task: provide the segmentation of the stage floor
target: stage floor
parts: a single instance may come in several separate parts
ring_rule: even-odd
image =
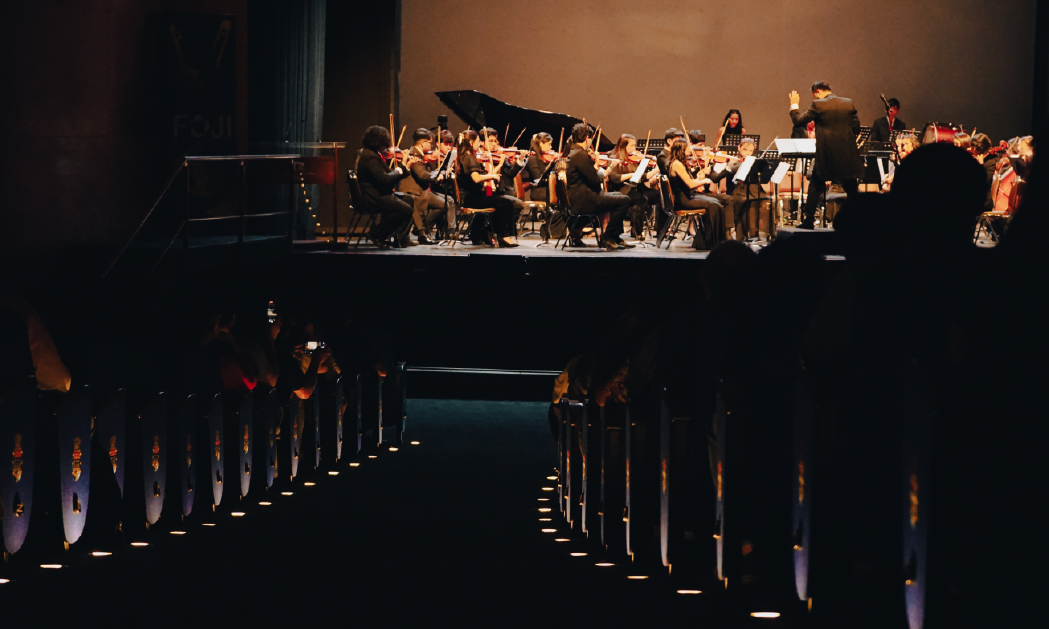
[[[606,251],[598,247],[592,237],[585,238],[586,248],[568,247],[563,249],[552,240],[546,245],[538,235],[524,235],[519,238],[519,246],[512,248],[496,248],[488,246],[457,243],[453,246],[447,245],[419,245],[406,248],[381,251],[363,239],[357,248],[352,241],[348,247],[342,237],[334,248],[330,240],[295,240],[295,251],[301,253],[319,253],[349,255],[396,256],[430,256],[447,257],[481,255],[515,256],[533,258],[609,258],[701,260],[709,256],[709,251],[698,251],[692,248],[692,241],[673,240],[668,248],[665,243],[657,249],[654,240],[649,240],[646,247],[633,240],[623,239],[626,243],[637,245],[633,249]],[[781,237],[799,232],[819,238],[833,235],[833,229],[818,229],[806,232],[789,228],[781,228]],[[746,243],[757,253],[769,243],[763,233],[761,239]],[[824,257],[829,260],[841,260],[841,256],[829,254]]]

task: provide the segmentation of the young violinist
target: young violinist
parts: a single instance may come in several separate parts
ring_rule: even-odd
[[[443,179],[443,175],[440,171],[441,160],[440,151],[433,150],[433,137],[430,131],[421,127],[413,133],[414,144],[408,154],[419,159],[409,169],[410,176],[400,182],[400,191],[406,193],[413,201],[414,210],[413,220],[419,244],[435,244],[427,238],[430,230],[446,210],[454,217],[454,201],[433,189],[435,184]]]
[[[730,212],[726,212],[726,232],[731,224],[735,225],[737,239],[744,240],[744,234],[750,238],[758,237],[759,215],[758,211],[763,201],[767,199],[767,196],[759,183],[747,183],[743,181],[736,181],[729,184],[728,189],[731,194],[733,210],[729,217]],[[712,181],[717,182],[730,177],[735,175],[746,158],[754,155],[757,147],[753,139],[749,138],[743,138],[738,147],[738,156],[730,159],[724,169],[711,171],[709,176]]]
[[[725,116],[723,123],[724,131],[724,135],[745,135],[746,133],[742,118],[741,113],[738,109],[730,109]]]
[[[381,216],[381,220],[367,233],[367,238],[380,249],[389,249],[389,237],[394,234],[399,247],[415,246],[408,236],[413,214],[413,208],[395,196],[394,191],[401,180],[409,177],[409,169],[417,159],[411,156],[406,157],[403,165],[396,165],[396,156],[391,150],[393,141],[387,128],[380,126],[370,126],[362,137],[362,148],[358,155],[355,167],[363,199],[370,209]]]
[[[516,157],[507,158],[508,152],[504,150],[499,141],[498,135],[493,128],[484,128],[480,133],[485,150],[494,156],[502,157],[502,162],[498,169],[500,176],[496,193],[514,200],[514,216],[511,229],[514,236],[516,236],[516,227],[518,218],[524,210],[524,202],[515,196],[516,191],[514,181],[518,173],[522,171],[526,162],[526,156],[520,154]]]
[[[670,148],[670,154],[668,163],[669,181],[675,208],[679,210],[686,209],[700,209],[708,217],[713,233],[706,236],[705,244],[710,245],[712,240],[725,230],[722,224],[722,205],[716,199],[693,192],[702,185],[701,180],[695,179],[689,174],[686,164],[688,158],[689,142],[683,136],[674,140]],[[693,242],[693,248],[700,249],[700,239],[698,233]]]
[[[500,177],[499,169],[502,165],[502,157],[482,165],[477,156],[482,147],[482,141],[477,132],[470,130],[462,132],[457,148],[457,180],[461,189],[463,208],[495,208],[490,220],[491,226],[496,236],[496,247],[515,247],[518,246],[507,238],[515,216],[514,199],[497,194],[494,189],[497,188]],[[480,221],[474,220],[471,235],[473,244],[489,244],[490,238],[481,231]]]
[[[608,193],[602,191],[602,182],[606,177],[606,171],[595,167],[596,154],[592,154],[590,150],[593,142],[593,131],[590,126],[584,123],[578,123],[572,129],[573,148],[568,158],[566,173],[569,201],[572,214],[609,214],[608,222],[599,244],[601,248],[612,251],[635,247],[622,242],[619,238],[623,231],[623,223],[626,213],[632,202],[629,196],[614,192]]]
[[[553,138],[549,133],[539,132],[532,136],[529,154],[527,158],[522,176],[531,201],[549,204],[549,178],[555,171],[552,165],[560,156],[552,148]],[[558,238],[562,237],[565,221],[562,214],[547,207],[544,213],[545,224],[541,227],[540,231],[544,241],[549,240],[552,234]]]
[[[644,241],[644,225],[650,207],[659,203],[658,183],[660,174],[654,159],[650,159],[648,172],[641,176],[641,185],[634,186],[629,184],[630,179],[635,175],[640,163],[645,156],[636,151],[637,143],[636,137],[630,134],[622,134],[618,140],[616,145],[608,156],[619,161],[607,168],[609,190],[613,190],[628,195],[633,203],[629,211],[632,236],[637,240]]]

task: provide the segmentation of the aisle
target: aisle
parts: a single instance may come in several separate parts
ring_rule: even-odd
[[[297,480],[291,496],[252,494],[243,501],[244,517],[219,517],[217,527],[187,526],[187,535],[159,537],[152,546],[95,562],[83,560],[30,589],[36,602],[65,601],[48,609],[59,618],[80,618],[133,619],[156,626],[173,626],[192,619],[207,626],[248,621],[265,625],[307,626],[311,624],[408,626],[591,626],[596,623],[677,626],[705,621],[706,626],[740,626],[713,620],[722,606],[717,594],[682,597],[657,578],[647,581],[626,580],[628,567],[598,568],[583,540],[559,543],[540,529],[561,526],[554,493],[545,492],[557,458],[543,403],[410,400],[407,439],[420,443],[361,459],[357,468],[340,461],[337,476],[314,476],[314,487]],[[539,523],[541,505],[553,506],[552,523]],[[590,557],[571,557],[569,553],[587,550]]]

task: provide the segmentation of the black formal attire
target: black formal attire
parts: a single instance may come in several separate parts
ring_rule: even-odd
[[[803,139],[808,138],[807,127],[807,122],[799,125],[797,124],[793,125],[790,137],[792,139]]]
[[[588,152],[579,148],[574,148],[569,155],[566,173],[570,209],[573,214],[598,214],[609,213],[609,220],[603,236],[604,241],[616,242],[623,231],[623,220],[632,202],[628,196],[618,193],[602,193],[602,177],[595,168],[593,160]]]
[[[409,170],[410,176],[400,182],[400,191],[410,196],[413,202],[413,223],[418,233],[426,234],[444,213],[446,218],[446,224],[454,228],[456,212],[455,201],[434,190],[442,160],[428,163],[421,160],[412,165]],[[422,151],[415,147],[409,152],[416,157],[422,157]]]
[[[862,160],[855,142],[861,126],[852,100],[830,94],[825,98],[814,100],[809,109],[802,111],[793,105],[789,114],[795,126],[806,124],[810,121],[815,121],[816,151],[812,176],[809,183],[808,196],[803,211],[802,227],[812,227],[817,206],[826,191],[826,181],[839,182],[847,195],[855,195],[858,189],[857,181],[863,174]]]
[[[374,241],[383,242],[396,232],[398,242],[403,246],[409,241],[408,235],[413,215],[413,208],[395,195],[394,192],[399,182],[410,175],[402,166],[388,171],[386,160],[373,150],[365,148],[359,152],[355,169],[362,195],[367,211],[378,213],[381,219],[369,232],[368,236]]]
[[[748,183],[744,181],[731,181],[742,164],[742,160],[734,160],[719,172],[712,171],[708,178],[715,182],[728,178],[729,182],[727,188],[731,195],[731,212],[730,205],[726,203],[725,220],[725,228],[734,224],[738,239],[742,239],[744,234],[750,237],[756,237],[759,223],[758,212],[763,201],[768,198],[764,191],[759,183]]]
[[[470,208],[494,208],[495,212],[491,214],[490,219],[492,229],[498,237],[506,237],[516,214],[514,198],[496,194],[488,195],[484,188],[486,182],[474,183],[471,173],[487,174],[487,169],[481,165],[473,154],[458,155],[460,173],[457,178],[461,190],[463,207]],[[471,234],[472,240],[476,243],[487,242],[487,237],[481,227],[481,221],[474,219]]]
[[[891,131],[901,131],[907,128],[905,123],[897,117],[894,121],[890,130],[887,116],[875,120],[871,127],[870,141],[881,142],[889,142],[891,138]]]
[[[630,217],[632,234],[637,238],[642,239],[644,232],[643,228],[651,207],[659,205],[659,190],[647,187],[644,183],[644,175],[639,185],[633,186],[626,184],[636,172],[638,165],[627,160],[625,160],[606,170],[609,189],[626,195],[631,198],[632,204],[628,211]]]
[[[497,193],[502,196],[512,199],[514,203],[514,212],[511,220],[510,229],[513,235],[517,235],[517,226],[521,213],[525,210],[524,202],[516,196],[515,178],[524,168],[523,164],[516,163],[509,158],[507,158],[500,169],[500,178],[498,184]]]
[[[549,204],[549,177],[556,173],[553,167],[535,155],[531,155],[526,162],[523,177],[527,177],[530,184],[534,184],[529,189],[530,200]],[[562,212],[547,205],[546,209],[542,210],[546,223],[540,230],[544,240],[555,238],[560,239],[563,235],[566,224],[566,220]],[[548,177],[543,178],[544,173]]]
[[[693,247],[697,249],[710,250],[715,242],[717,234],[724,232],[721,214],[722,206],[717,200],[707,196],[698,194],[688,187],[680,177],[671,174],[669,182],[673,198],[675,211],[690,209],[702,209],[707,217],[706,226],[702,233],[697,233],[693,240]]]

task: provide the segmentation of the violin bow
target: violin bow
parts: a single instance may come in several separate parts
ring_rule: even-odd
[[[683,116],[679,116],[679,121],[682,127],[682,132],[685,133],[686,141],[688,147],[688,151],[692,157],[695,157],[695,153],[692,148],[692,144],[691,139],[688,134],[688,131],[683,119]]]
[[[649,152],[651,135],[652,132],[650,128],[647,134],[645,144],[645,149],[644,154],[647,156]]]
[[[563,138],[565,129],[562,126],[559,139],[558,148],[558,154],[560,155],[562,154],[563,144]]]
[[[485,148],[488,155],[489,174],[494,174],[494,163],[491,150],[488,147],[488,141],[489,135],[487,131],[484,131],[485,141]],[[492,182],[492,195],[495,191],[495,185],[494,180],[488,180]]]
[[[525,126],[515,140],[514,144],[512,145],[508,145],[508,147],[513,145],[515,148],[517,143],[523,135],[527,128]]]
[[[504,141],[503,146],[507,148],[510,146],[505,143],[508,141],[508,135],[510,126],[509,122],[506,127],[506,129],[504,133]]]
[[[389,128],[391,140],[392,143],[392,139],[395,135],[394,117],[393,113],[390,113],[389,118]]]
[[[396,147],[399,148],[399,146],[402,140],[406,130],[407,125],[404,125],[400,134],[398,137]]]

